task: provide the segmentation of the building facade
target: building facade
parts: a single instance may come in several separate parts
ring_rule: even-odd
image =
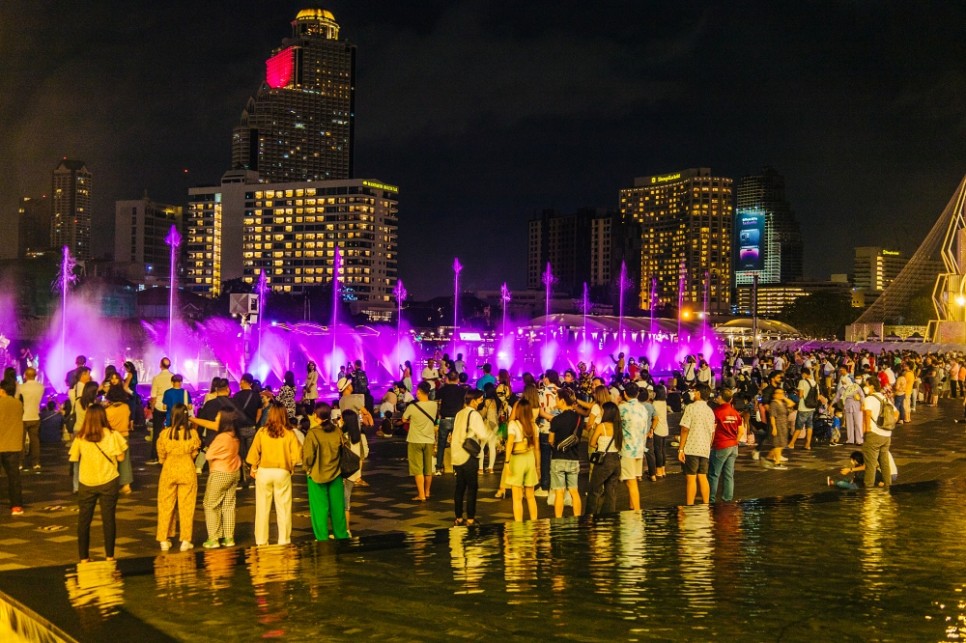
[[[46,194],[38,198],[26,196],[21,198],[18,208],[18,258],[22,259],[42,253],[51,248],[51,202]]]
[[[901,251],[877,247],[864,246],[854,248],[853,279],[853,286],[867,295],[872,295],[876,296],[892,283],[907,262]]]
[[[53,171],[52,176],[50,243],[53,248],[68,247],[74,258],[79,261],[86,261],[92,258],[91,241],[91,227],[92,175],[83,161],[63,159]]]
[[[850,285],[845,282],[836,281],[818,282],[799,281],[779,284],[760,284],[757,290],[757,314],[766,317],[776,317],[788,306],[794,303],[800,298],[820,292],[830,292],[849,297],[852,304],[856,306],[856,300],[852,295]],[[737,288],[736,308],[738,313],[744,315],[752,314],[753,285],[742,285]]]
[[[259,183],[254,173],[227,172],[220,186],[189,189],[189,205],[185,214],[187,286],[193,292],[213,297],[220,293],[223,282],[237,278],[254,285],[263,271],[272,291],[298,294],[332,282],[336,247],[341,253],[340,289],[355,311],[378,317],[394,308],[393,292],[398,276],[398,188],[374,179],[278,183]]]
[[[737,214],[750,213],[762,215],[764,219],[764,231],[762,269],[758,271],[735,270],[735,284],[739,286],[751,284],[756,271],[761,285],[785,283],[800,280],[803,275],[803,243],[800,227],[786,198],[784,177],[773,168],[765,167],[760,174],[742,177],[737,183],[736,196],[736,210]]]
[[[353,156],[355,76],[355,47],[339,38],[340,28],[332,13],[319,9],[306,9],[299,12],[292,24],[292,37],[284,40],[267,61],[265,79],[254,96],[250,98],[239,123],[233,130],[232,151],[232,169],[257,171],[263,180],[269,182],[345,179],[353,176]]]
[[[669,174],[635,178],[633,187],[620,190],[620,204],[622,224],[640,226],[640,268],[638,272],[642,309],[651,309],[650,284],[652,277],[657,279],[657,301],[660,306],[677,307],[680,274],[684,273],[684,300],[686,305],[700,309],[704,306],[705,287],[707,283],[708,312],[728,313],[730,306],[732,273],[733,189],[732,178],[713,176],[709,168],[695,168]]]
[[[170,277],[170,247],[166,241],[172,225],[183,235],[183,207],[179,206],[154,202],[145,195],[142,199],[116,201],[115,206],[115,234],[114,257],[116,271],[130,281],[150,285],[169,282]]]

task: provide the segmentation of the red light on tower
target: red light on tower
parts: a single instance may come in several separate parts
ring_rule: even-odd
[[[287,86],[292,80],[294,68],[294,50],[290,47],[288,47],[266,61],[266,83],[272,88],[281,88]]]

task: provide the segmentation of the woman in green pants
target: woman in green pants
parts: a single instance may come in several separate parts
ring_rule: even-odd
[[[346,522],[343,481],[339,465],[339,451],[342,440],[342,432],[331,419],[332,408],[329,404],[322,402],[316,405],[316,416],[319,422],[310,428],[303,443],[303,466],[307,474],[308,495],[312,527],[316,540],[323,541],[329,539],[329,522],[331,519],[332,533],[336,539],[345,539],[349,538]]]

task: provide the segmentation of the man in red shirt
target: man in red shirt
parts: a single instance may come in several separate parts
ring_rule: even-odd
[[[738,453],[738,445],[745,432],[742,416],[732,405],[733,391],[729,389],[724,389],[719,396],[719,405],[714,409],[715,421],[715,431],[712,444],[711,459],[708,478],[710,489],[710,502],[715,503],[719,479],[723,481],[722,501],[731,502],[734,494],[734,468]]]

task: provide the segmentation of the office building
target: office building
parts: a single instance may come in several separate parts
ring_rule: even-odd
[[[703,309],[706,283],[709,312],[729,312],[732,276],[733,182],[731,178],[712,176],[709,168],[695,168],[667,174],[634,178],[634,186],[620,190],[621,217],[624,225],[637,224],[640,230],[640,268],[636,275],[640,282],[641,308],[650,310],[650,280],[656,276],[658,288],[658,306],[678,307],[679,277],[683,269],[685,275],[684,298],[686,307]]]
[[[826,282],[810,281],[803,281],[773,284],[760,284],[757,291],[757,315],[765,317],[772,317],[779,316],[786,307],[794,303],[800,298],[820,292],[830,292],[849,298],[854,308],[858,300],[853,296],[850,286],[847,282],[835,281],[830,280]],[[752,293],[753,288],[750,284],[737,287],[737,295],[736,306],[738,314],[751,315]]]
[[[255,95],[250,98],[239,123],[233,130],[232,151],[232,169],[257,171],[265,182],[345,179],[353,176],[353,155],[355,47],[339,38],[340,28],[331,12],[319,9],[306,9],[299,12],[292,24],[292,37],[284,40],[267,61],[265,78]]]
[[[115,205],[115,235],[114,258],[116,271],[130,281],[145,285],[166,284],[170,281],[170,247],[166,241],[172,225],[182,234],[183,207],[154,202],[146,195],[141,199],[117,201]],[[178,250],[180,256],[183,245]]]
[[[52,176],[50,243],[56,249],[67,245],[76,261],[86,261],[92,257],[91,242],[91,227],[92,175],[83,161],[64,158],[53,171]]]
[[[898,275],[907,262],[901,251],[877,247],[866,246],[854,248],[853,281],[853,286],[867,295],[879,295]]]
[[[18,258],[22,259],[39,254],[51,248],[51,203],[46,194],[38,198],[26,196],[21,198],[18,209]]]
[[[757,272],[760,285],[785,283],[800,280],[803,275],[803,242],[799,225],[785,195],[785,178],[773,168],[765,167],[760,174],[742,177],[737,183],[736,194],[736,212],[738,216],[748,213],[761,215],[764,221],[764,239],[757,244],[761,254],[761,270],[740,270],[740,262],[735,265],[735,284],[739,286],[751,284]],[[740,240],[735,240],[735,247],[739,252],[742,245]]]
[[[353,310],[379,319],[394,310],[393,292],[398,274],[398,188],[373,179],[277,183],[259,183],[255,172],[227,172],[220,185],[189,189],[189,204],[185,214],[186,288],[209,297],[220,294],[223,282],[238,278],[253,285],[264,270],[272,291],[299,294],[332,282],[336,246],[342,257],[340,288]]]

